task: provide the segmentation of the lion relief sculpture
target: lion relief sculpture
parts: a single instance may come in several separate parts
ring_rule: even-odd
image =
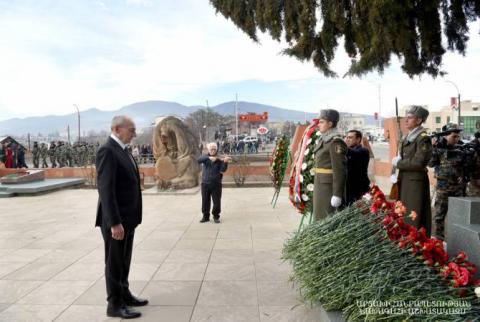
[[[179,119],[172,116],[162,118],[157,124],[153,136],[153,151],[156,161],[155,168],[156,183],[158,189],[184,189],[194,187],[198,185],[200,168],[197,161],[199,153],[198,142],[186,125]]]

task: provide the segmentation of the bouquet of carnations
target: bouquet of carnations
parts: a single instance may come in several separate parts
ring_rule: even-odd
[[[401,202],[388,202],[382,192],[375,185],[366,197],[353,205],[320,221],[313,223],[293,236],[285,245],[283,252],[283,258],[291,261],[293,268],[293,280],[298,282],[303,296],[308,301],[321,303],[326,310],[341,310],[347,321],[403,321],[407,320],[430,321],[472,321],[480,317],[479,281],[474,278],[477,269],[468,259],[463,251],[451,259],[445,251],[443,242],[437,239],[427,237],[425,229],[417,229],[406,222],[408,217],[416,217],[415,213],[406,214],[406,210]]]

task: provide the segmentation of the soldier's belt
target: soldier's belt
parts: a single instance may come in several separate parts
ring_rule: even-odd
[[[333,174],[333,169],[321,168],[314,168],[315,173],[320,174]]]

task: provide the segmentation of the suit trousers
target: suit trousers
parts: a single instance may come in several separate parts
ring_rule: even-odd
[[[220,217],[221,207],[222,182],[218,183],[201,183],[202,204],[202,208],[203,218],[209,219],[210,215],[211,199],[213,202],[212,214],[215,220]]]
[[[125,230],[124,240],[116,240],[112,238],[111,229],[106,227],[102,226],[101,230],[104,241],[105,251],[105,275],[107,295],[107,300],[110,306],[117,307],[124,305],[124,301],[128,299],[132,296],[129,290],[129,284],[128,279],[132,254],[134,235],[134,230]]]

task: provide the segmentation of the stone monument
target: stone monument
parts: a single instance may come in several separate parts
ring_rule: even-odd
[[[197,161],[200,152],[198,146],[198,141],[184,123],[179,119],[173,116],[158,118],[153,135],[153,152],[156,160],[155,169],[156,185],[159,190],[174,189],[186,189],[198,186],[200,168]]]
[[[461,198],[455,197],[449,197],[446,231],[447,250],[450,256],[454,256],[460,251],[465,251],[469,258],[469,260],[479,267],[480,267],[480,198],[476,197],[465,197]],[[480,276],[480,272],[477,272],[476,277]]]

